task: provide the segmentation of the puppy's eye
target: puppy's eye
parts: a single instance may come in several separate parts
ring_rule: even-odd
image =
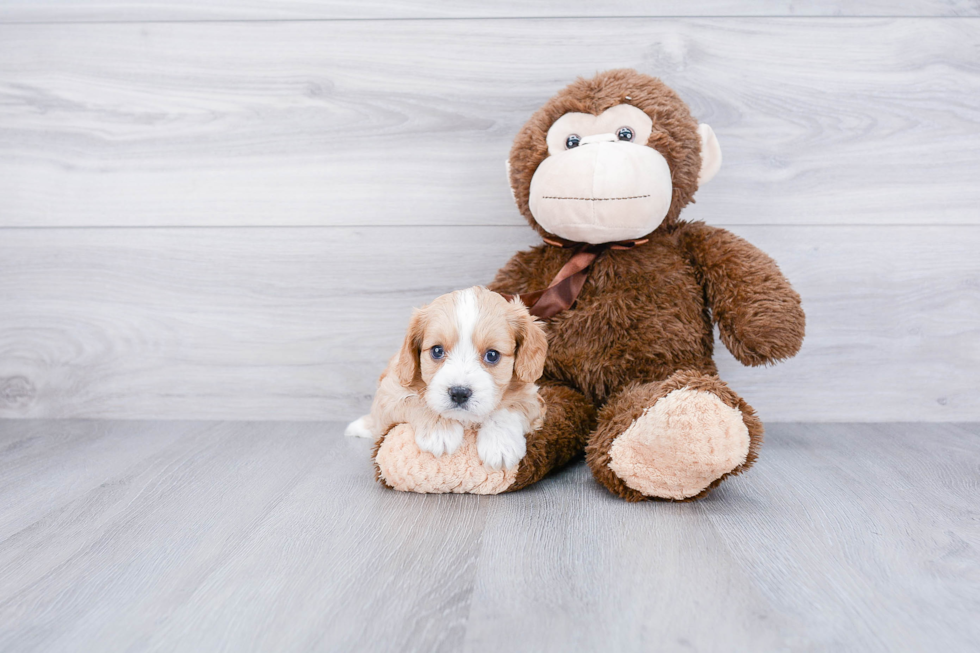
[[[492,365],[498,363],[501,356],[499,352],[491,349],[484,353],[483,360],[487,363]]]
[[[444,347],[437,345],[430,348],[430,355],[433,359],[438,360],[442,359],[445,354]]]
[[[571,149],[576,147],[580,144],[580,140],[581,140],[579,136],[575,134],[570,134],[566,139],[566,149]]]
[[[631,142],[634,137],[634,133],[632,129],[628,127],[621,127],[617,132],[617,137],[620,141],[624,141]]]

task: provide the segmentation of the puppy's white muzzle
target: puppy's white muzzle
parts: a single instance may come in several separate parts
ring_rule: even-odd
[[[429,407],[446,418],[464,422],[479,422],[493,411],[500,399],[498,389],[492,377],[481,365],[475,351],[460,351],[451,353],[448,359],[434,376],[426,389],[426,401]]]

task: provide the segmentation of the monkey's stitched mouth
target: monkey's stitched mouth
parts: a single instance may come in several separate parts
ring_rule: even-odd
[[[651,196],[650,194],[625,197],[603,198],[587,198],[571,197],[549,196],[542,196],[542,199],[569,200],[576,201],[615,201],[637,199],[647,198]]]

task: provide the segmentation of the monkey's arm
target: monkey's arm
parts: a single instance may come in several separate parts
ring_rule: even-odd
[[[757,366],[792,357],[799,351],[804,337],[805,319],[799,296],[769,256],[743,239],[725,230],[695,222],[682,225],[679,236],[698,272],[723,343],[736,358],[745,365]]]

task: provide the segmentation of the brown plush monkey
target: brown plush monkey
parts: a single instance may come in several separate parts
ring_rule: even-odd
[[[527,455],[487,492],[513,491],[528,486],[584,452],[595,479],[612,492],[629,501],[649,499],[687,500],[701,497],[727,477],[747,469],[756,460],[764,429],[751,407],[719,379],[713,359],[713,323],[719,327],[722,342],[743,365],[763,365],[793,356],[802,344],[805,320],[799,297],[768,255],[726,230],[678,219],[682,209],[721,166],[720,148],[709,126],[696,123],[683,101],[660,80],[629,70],[614,70],[572,83],[540,108],[517,135],[509,159],[511,185],[520,211],[547,242],[515,255],[499,272],[490,289],[521,296],[535,314],[545,319],[550,351],[540,386],[548,410],[543,427],[527,436]],[[461,452],[443,461],[403,446],[376,466],[380,480],[397,489],[454,488],[453,478],[479,465]],[[384,437],[375,450],[385,449]]]

